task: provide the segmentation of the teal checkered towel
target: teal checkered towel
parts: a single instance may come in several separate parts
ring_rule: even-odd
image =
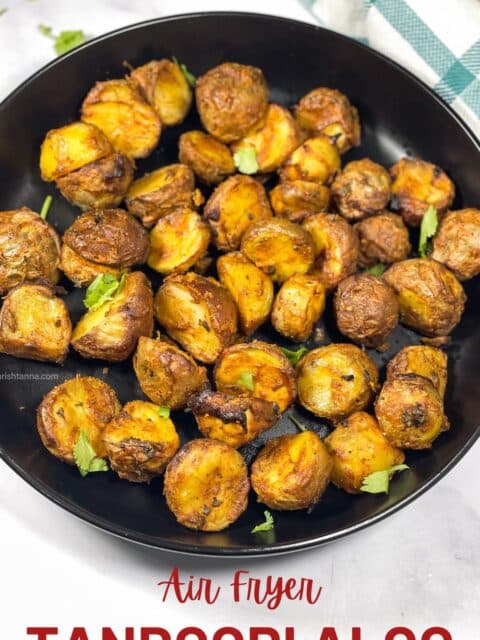
[[[317,18],[321,25],[358,39],[404,66],[434,89],[440,96],[456,110],[476,134],[480,138],[480,0],[302,0]]]

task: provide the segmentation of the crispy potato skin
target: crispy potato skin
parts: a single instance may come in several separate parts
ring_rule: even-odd
[[[325,289],[320,279],[315,275],[295,274],[283,283],[274,301],[271,318],[273,326],[281,334],[295,341],[302,342],[308,339],[312,332],[315,324],[320,317],[325,307]]]
[[[444,398],[447,382],[447,355],[439,349],[431,346],[423,345],[413,345],[402,348],[387,365],[387,379],[390,380],[400,375],[414,374],[425,378],[429,380],[435,388],[442,399]]]
[[[374,363],[360,348],[352,344],[331,344],[311,350],[301,359],[296,368],[297,378],[298,398],[301,405],[319,417],[334,421],[344,418],[356,411],[360,411],[366,408],[374,396],[378,381],[378,372]]]
[[[167,406],[173,410],[185,408],[191,395],[206,388],[209,384],[205,367],[199,366],[190,355],[183,351],[177,346],[159,339],[141,336],[138,342],[137,349],[133,358],[133,365],[135,373],[143,393],[151,400],[157,404]]]
[[[308,139],[292,152],[283,165],[279,170],[280,181],[295,181],[297,180],[308,181],[320,184],[330,184],[339,170],[341,165],[340,156],[337,147],[327,135],[320,135]]]
[[[423,335],[429,337],[447,336],[459,322],[464,309],[466,298],[462,286],[453,273],[441,264],[431,259],[411,259],[396,263],[387,270],[384,275],[385,280],[395,290],[400,308],[400,322],[416,330]]]
[[[431,447],[433,442],[441,432],[449,429],[449,424],[444,412],[442,400],[437,391],[428,379],[412,374],[399,375],[385,382],[375,402],[375,415],[384,434],[393,446],[409,449],[426,449]]]
[[[94,209],[106,209],[118,206],[123,199],[133,179],[133,165],[127,157],[116,152],[105,157],[85,165],[74,171],[57,179],[56,184],[62,194],[69,202],[83,210]]]
[[[207,251],[211,236],[210,227],[196,212],[189,209],[182,209],[169,214],[159,219],[150,234],[150,250],[147,261],[148,265],[156,271],[163,274],[180,273],[186,272],[204,256]]]
[[[198,361],[211,364],[216,361],[223,349],[235,341],[237,333],[237,309],[229,292],[214,279],[191,272],[184,275],[172,275],[166,279],[155,296],[155,315],[158,321],[165,329],[171,338],[175,340]]]
[[[300,180],[289,181],[281,182],[271,190],[269,195],[272,208],[277,216],[287,218],[293,222],[301,222],[308,214],[328,210],[330,199],[330,192],[328,187],[311,182]]]
[[[373,266],[378,263],[389,264],[407,259],[411,249],[408,229],[399,215],[387,211],[360,221],[354,227],[359,239],[359,265],[363,267]]]
[[[336,214],[320,213],[309,215],[302,224],[303,228],[309,233],[313,241],[315,258],[314,273],[319,275],[327,291],[332,291],[342,280],[356,271],[359,252],[359,243],[358,238],[353,229],[344,218]]]
[[[296,395],[295,373],[288,359],[279,348],[275,345],[256,340],[249,343],[236,344],[224,350],[217,362],[214,371],[215,383],[218,391],[228,394],[235,395],[256,397],[276,404],[282,413],[294,402]],[[253,390],[248,389],[240,383],[241,376],[246,373],[252,373]]]
[[[127,275],[122,289],[113,299],[105,302],[98,308],[87,312],[78,322],[74,329],[71,343],[73,348],[85,358],[95,358],[114,362],[126,360],[135,350],[140,336],[151,336],[153,329],[153,297],[150,282],[142,272],[134,272]]]
[[[258,267],[270,276],[273,281],[282,283],[294,274],[305,274],[312,268],[314,260],[314,248],[311,236],[305,229],[283,218],[274,218],[258,222],[249,227],[242,238],[241,249],[242,253]]]
[[[237,397],[209,390],[205,390],[189,398],[189,405],[196,420],[199,429],[205,437],[222,441],[234,448],[239,448],[252,441],[259,435],[274,426],[281,414],[276,404],[259,398]]]
[[[60,256],[60,268],[69,280],[73,282],[76,287],[88,287],[99,274],[109,274],[119,279],[125,270],[120,267],[112,267],[100,264],[84,259],[80,255],[65,244],[62,244]]]
[[[332,198],[339,212],[349,220],[358,220],[376,214],[386,207],[390,199],[391,183],[388,171],[378,164],[367,158],[359,160],[347,163],[340,174],[336,176],[331,188]]]
[[[419,159],[403,158],[391,167],[390,174],[392,181],[392,195],[391,208],[402,216],[406,224],[415,227],[419,225],[426,211],[430,205],[434,206],[440,214],[446,211],[452,203],[455,195],[455,188],[453,183],[443,170],[431,163]]]
[[[160,475],[180,447],[180,439],[173,423],[170,419],[160,417],[158,406],[149,402],[137,400],[129,402],[111,419],[104,429],[102,437],[111,467],[121,478],[134,482],[148,482],[156,476]]]
[[[68,351],[72,331],[72,327],[67,307],[64,301],[56,296],[50,286],[38,284],[25,283],[11,290],[6,297],[0,310],[0,352],[20,358],[61,363],[65,361]]]
[[[404,462],[405,456],[401,450],[391,445],[382,432],[375,418],[364,412],[356,412],[337,424],[335,428],[324,441],[327,448],[333,459],[332,482],[338,487],[353,495],[359,493],[364,479],[372,473],[385,470]]]
[[[81,431],[85,431],[97,456],[106,458],[106,450],[103,442],[102,435],[106,425],[120,409],[120,405],[114,390],[104,382],[94,377],[81,377],[77,376],[66,381],[50,390],[45,396],[37,409],[37,427],[41,440],[50,453],[66,463],[74,464],[73,449],[78,440]]]
[[[272,213],[264,187],[254,179],[248,176],[236,175],[230,177],[217,187],[207,202],[204,209],[204,216],[208,221],[212,229],[213,241],[218,249],[225,251],[237,250],[245,233],[254,223],[271,218]]]
[[[311,509],[317,504],[328,485],[330,480],[333,461],[324,444],[317,434],[311,431],[306,431],[295,435],[288,434],[269,440],[259,454],[252,465],[251,476],[252,487],[257,495],[258,501],[273,509],[286,510]]]
[[[460,280],[470,279],[480,273],[480,210],[473,208],[448,212],[441,221],[439,228],[433,240],[433,250],[431,257],[449,268],[456,276]]]
[[[338,328],[341,333],[356,343],[371,347],[383,347],[391,333],[398,324],[399,316],[399,306],[394,290],[380,277],[365,273],[352,275],[340,282],[336,290],[334,300],[334,308]]]
[[[200,180],[207,185],[215,185],[220,183],[235,172],[235,166],[232,154],[229,147],[217,140],[212,136],[196,129],[182,134],[179,140],[179,158],[180,162],[190,167]]]
[[[205,531],[221,531],[237,520],[246,509],[250,486],[246,465],[241,455],[234,449],[221,441],[203,438],[190,441],[178,452],[168,466],[165,474],[164,493],[168,506],[180,524],[191,529]]]
[[[236,304],[238,309],[240,326],[242,331],[246,336],[250,335],[261,325],[266,321],[270,314],[274,297],[274,287],[271,278],[251,262],[240,252],[231,252],[219,257],[217,261],[217,270],[219,278],[224,287],[229,291]]]
[[[4,295],[10,289],[26,281],[39,280],[52,284],[57,284],[59,277],[59,264],[60,242],[56,231],[36,213],[25,207],[18,209],[0,212],[0,295]]]
[[[358,146],[360,142],[361,129],[357,109],[351,105],[347,97],[339,91],[331,88],[320,87],[313,90],[304,96],[299,102],[295,109],[295,116],[299,127],[313,134],[320,133],[336,138],[335,143],[341,153],[345,152],[353,146]]]
[[[268,89],[265,79],[261,70],[255,67],[231,62],[227,62],[211,69],[197,80],[195,93],[197,108],[204,127],[209,133],[222,142],[229,143],[242,138],[265,116],[268,106]]]

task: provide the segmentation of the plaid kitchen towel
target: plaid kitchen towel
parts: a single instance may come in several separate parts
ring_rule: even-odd
[[[480,138],[480,0],[301,0],[318,20],[321,25],[349,36],[354,37],[398,62],[424,81],[458,112],[476,134]]]

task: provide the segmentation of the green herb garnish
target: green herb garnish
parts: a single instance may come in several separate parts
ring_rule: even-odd
[[[191,88],[195,88],[196,84],[196,77],[190,72],[185,64],[179,62],[177,58],[173,56],[172,59],[175,64],[179,67],[183,74],[187,82]]]
[[[251,372],[242,372],[239,377],[236,383],[238,385],[240,385],[252,391],[254,390],[254,386],[253,373]]]
[[[160,406],[158,409],[158,414],[161,418],[166,419],[170,417],[170,408],[167,406]]]
[[[53,32],[52,28],[48,26],[40,24],[38,25],[38,29],[44,36],[49,38],[54,41],[54,48],[58,56],[61,55],[82,44],[87,40],[87,37],[83,31],[79,30],[66,30],[59,32],[56,36]]]
[[[436,208],[434,206],[430,205],[424,215],[421,222],[419,240],[419,254],[422,258],[426,258],[428,254],[429,244],[428,240],[435,235],[438,227],[438,217]]]
[[[44,220],[46,220],[51,204],[53,199],[51,195],[46,196],[46,197],[44,201],[39,216]]]
[[[87,434],[84,430],[80,430],[80,435],[73,449],[73,454],[75,462],[82,476],[84,477],[89,473],[95,472],[108,471],[108,466],[105,460],[97,456],[91,444]]]
[[[381,493],[389,494],[389,486],[392,476],[396,473],[409,469],[409,466],[405,464],[401,464],[392,467],[385,470],[374,472],[365,477],[361,487],[361,491],[374,494]]]
[[[294,415],[290,414],[289,417],[289,418],[301,432],[307,431],[308,430]]]
[[[125,282],[126,274],[123,274],[119,280],[110,274],[99,274],[89,286],[86,292],[86,296],[84,302],[84,306],[91,311],[92,311],[98,308],[105,302],[114,298],[114,296],[120,292]]]
[[[259,524],[254,527],[251,531],[251,533],[265,532],[273,529],[275,525],[273,517],[270,511],[266,510],[264,512],[265,518],[265,522]]]
[[[308,350],[306,346],[301,346],[298,350],[294,351],[288,349],[284,347],[279,347],[284,354],[289,360],[294,367]]]
[[[365,273],[371,274],[375,276],[382,276],[386,269],[386,266],[380,263],[379,263],[365,269],[364,272]]]
[[[255,174],[259,169],[259,165],[257,160],[256,153],[254,147],[248,145],[240,148],[234,155],[234,161],[235,165],[240,172],[240,173],[248,175]]]

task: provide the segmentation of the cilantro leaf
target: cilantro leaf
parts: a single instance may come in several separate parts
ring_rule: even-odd
[[[424,215],[421,222],[419,240],[419,254],[422,258],[426,258],[428,253],[428,240],[434,236],[437,230],[439,221],[436,208],[434,206],[430,205]]]
[[[386,266],[380,263],[379,263],[365,269],[364,272],[365,273],[371,274],[377,276],[382,276],[386,269]]]
[[[51,204],[53,199],[51,195],[48,195],[45,199],[44,201],[39,216],[44,220],[46,220]]]
[[[190,72],[185,64],[179,62],[177,58],[173,55],[172,59],[175,64],[179,67],[183,74],[187,82],[191,88],[195,88],[196,84],[196,77]]]
[[[253,392],[254,388],[253,373],[249,371],[246,371],[241,373],[236,383],[238,385],[239,385],[243,386]]]
[[[265,522],[259,524],[254,527],[251,531],[251,533],[265,532],[273,529],[275,525],[273,517],[270,511],[266,510],[264,512],[265,518]]]
[[[170,408],[167,406],[160,406],[158,409],[158,414],[161,418],[166,419],[170,417]]]
[[[290,414],[289,417],[289,418],[301,432],[307,431],[308,430],[294,415]]]
[[[87,37],[83,31],[79,30],[65,30],[60,32],[55,36],[52,28],[43,24],[39,24],[38,29],[42,35],[49,38],[54,41],[54,47],[57,55],[61,55],[82,44],[87,40]]]
[[[246,146],[240,148],[234,155],[234,161],[235,165],[240,172],[240,173],[248,175],[254,174],[258,171],[259,167],[256,155],[256,151],[254,147],[250,146]]]
[[[284,354],[289,360],[292,365],[295,366],[303,356],[303,355],[308,352],[308,348],[302,345],[297,351],[290,350],[284,347],[279,347]]]
[[[396,472],[400,472],[411,468],[405,464],[401,464],[381,471],[374,472],[365,477],[361,487],[361,491],[369,493],[389,493],[389,485],[392,477]]]
[[[73,450],[73,454],[75,462],[82,476],[84,477],[89,473],[93,472],[108,471],[108,466],[105,460],[97,456],[89,440],[87,433],[82,429]]]
[[[39,24],[38,27],[39,32],[43,35],[50,38],[53,38],[52,32],[52,28],[42,24]]]
[[[126,274],[123,274],[119,280],[110,274],[99,274],[89,286],[86,292],[86,296],[84,302],[85,307],[90,310],[94,310],[100,307],[105,302],[114,298],[115,295],[119,293],[123,286],[126,278]]]

